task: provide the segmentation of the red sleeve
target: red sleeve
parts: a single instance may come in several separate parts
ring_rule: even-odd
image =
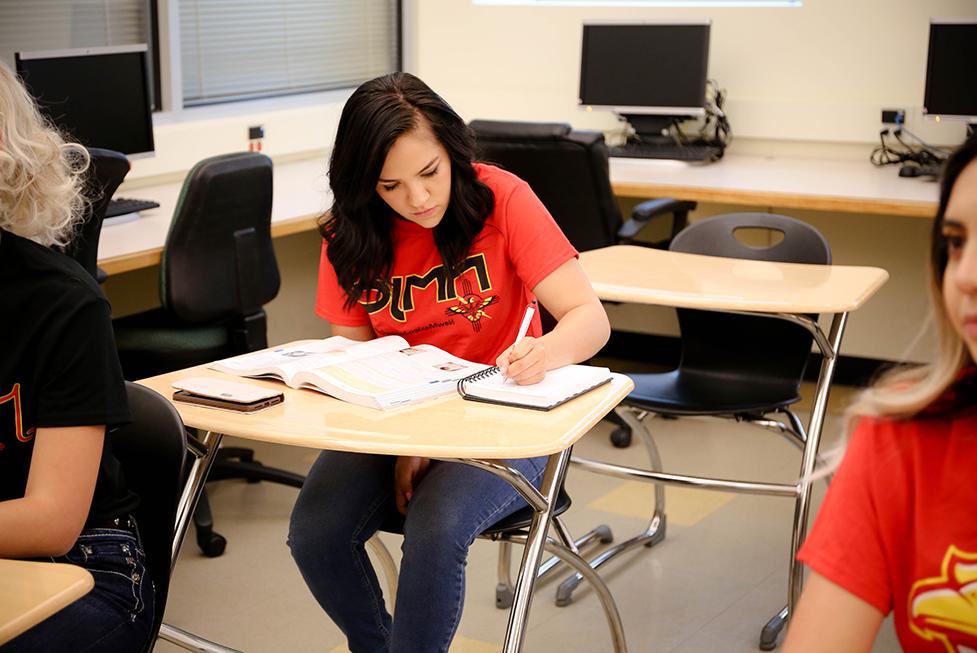
[[[893,593],[881,529],[880,507],[873,491],[873,469],[877,460],[876,441],[877,422],[870,419],[862,419],[851,438],[842,463],[832,480],[811,532],[798,554],[798,559],[820,575],[875,607],[885,615],[891,611]]]
[[[504,205],[496,208],[496,214],[505,225],[508,257],[513,264],[517,275],[530,290],[561,265],[578,254],[543,204],[532,191],[527,183],[519,180],[512,191],[503,197],[496,196],[497,201],[503,201]]]
[[[316,314],[332,324],[344,326],[361,326],[370,324],[369,316],[363,306],[358,304],[348,310],[343,306],[347,296],[338,283],[335,271],[327,255],[327,245],[324,240],[321,250],[315,310]]]

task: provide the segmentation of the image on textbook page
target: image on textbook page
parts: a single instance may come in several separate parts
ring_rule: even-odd
[[[461,359],[431,345],[410,346],[401,336],[387,336],[364,342],[334,336],[321,340],[306,340],[222,360],[209,365],[213,369],[243,377],[271,377],[280,379],[293,388],[311,388],[347,402],[379,409],[388,409],[455,392],[458,380],[488,368],[489,366]]]

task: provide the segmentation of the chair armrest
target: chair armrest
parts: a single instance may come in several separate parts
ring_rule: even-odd
[[[672,229],[672,238],[687,225],[688,212],[694,210],[697,206],[696,202],[684,201],[671,198],[661,198],[659,199],[647,200],[634,207],[631,217],[621,226],[617,233],[618,241],[624,244],[630,243],[653,218],[663,215],[673,214]]]

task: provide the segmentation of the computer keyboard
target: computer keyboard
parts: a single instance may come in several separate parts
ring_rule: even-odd
[[[611,157],[659,159],[671,159],[685,161],[707,161],[718,157],[720,150],[713,146],[701,145],[656,144],[634,143],[621,146],[613,146],[608,149]]]
[[[109,201],[104,218],[109,218],[159,207],[159,203],[153,201],[119,197],[114,197]]]

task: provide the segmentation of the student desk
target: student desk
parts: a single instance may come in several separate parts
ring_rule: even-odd
[[[610,174],[615,195],[628,198],[673,197],[684,200],[785,209],[803,209],[844,213],[933,218],[938,200],[938,185],[922,178],[899,178],[896,166],[876,167],[866,160],[837,160],[785,157],[769,157],[728,154],[717,163],[695,164],[664,160],[614,158],[610,159]]]
[[[705,165],[671,161],[614,158],[610,159],[610,174],[615,195],[629,198],[670,197],[687,200],[782,208],[931,218],[935,212],[938,193],[936,184],[919,179],[899,178],[894,166],[876,168],[867,161],[854,161],[750,156],[729,154],[718,162]],[[123,189],[120,194],[155,200],[162,206],[143,212],[141,218],[127,222],[107,224],[102,230],[97,263],[109,275],[157,265],[182,185],[182,181]],[[315,229],[316,218],[331,204],[331,193],[328,187],[326,156],[275,164],[272,216],[272,237],[279,237]]]
[[[310,390],[295,390],[275,381],[248,379],[242,381],[285,392],[285,402],[255,414],[234,413],[174,402],[186,425],[205,433],[178,512],[177,540],[174,544],[175,555],[198,494],[224,434],[268,442],[321,449],[392,455],[421,456],[468,464],[500,476],[512,484],[536,510],[525,547],[503,650],[508,653],[521,650],[533,587],[554,505],[568,463],[570,447],[626,396],[634,386],[628,377],[615,374],[611,382],[548,412],[500,406],[464,400],[455,394],[389,411],[382,411],[346,403]],[[499,459],[541,456],[550,456],[539,492],[520,474]],[[173,394],[172,381],[189,376],[211,376],[226,379],[231,377],[200,366],[139,381],[168,398]],[[618,615],[609,595],[599,597],[612,609],[608,614]],[[616,633],[620,651],[624,650],[623,632]],[[620,631],[620,623],[611,622],[611,629]]]
[[[829,392],[848,314],[863,305],[888,279],[888,273],[880,268],[830,265],[808,265],[725,258],[672,252],[636,246],[614,246],[581,253],[580,261],[598,296],[606,300],[750,314],[763,314],[797,323],[809,331],[823,356],[809,421],[801,468],[801,478],[809,477],[814,468],[826,412]],[[737,491],[735,482],[699,478],[654,471],[632,472],[623,467],[574,456],[574,464],[594,471],[632,478],[638,476],[654,483],[701,487],[721,487],[728,491]],[[792,560],[805,536],[810,500],[811,483],[799,481],[795,484],[749,484],[757,487],[751,492],[796,498],[798,517],[792,535]],[[801,565],[794,564],[789,579],[788,605],[767,626],[778,631],[799,597],[803,578]],[[828,314],[832,316],[827,334],[817,322],[806,316]]]
[[[93,577],[88,571],[75,565],[45,562],[0,559],[0,646],[88,593],[94,586]]]

